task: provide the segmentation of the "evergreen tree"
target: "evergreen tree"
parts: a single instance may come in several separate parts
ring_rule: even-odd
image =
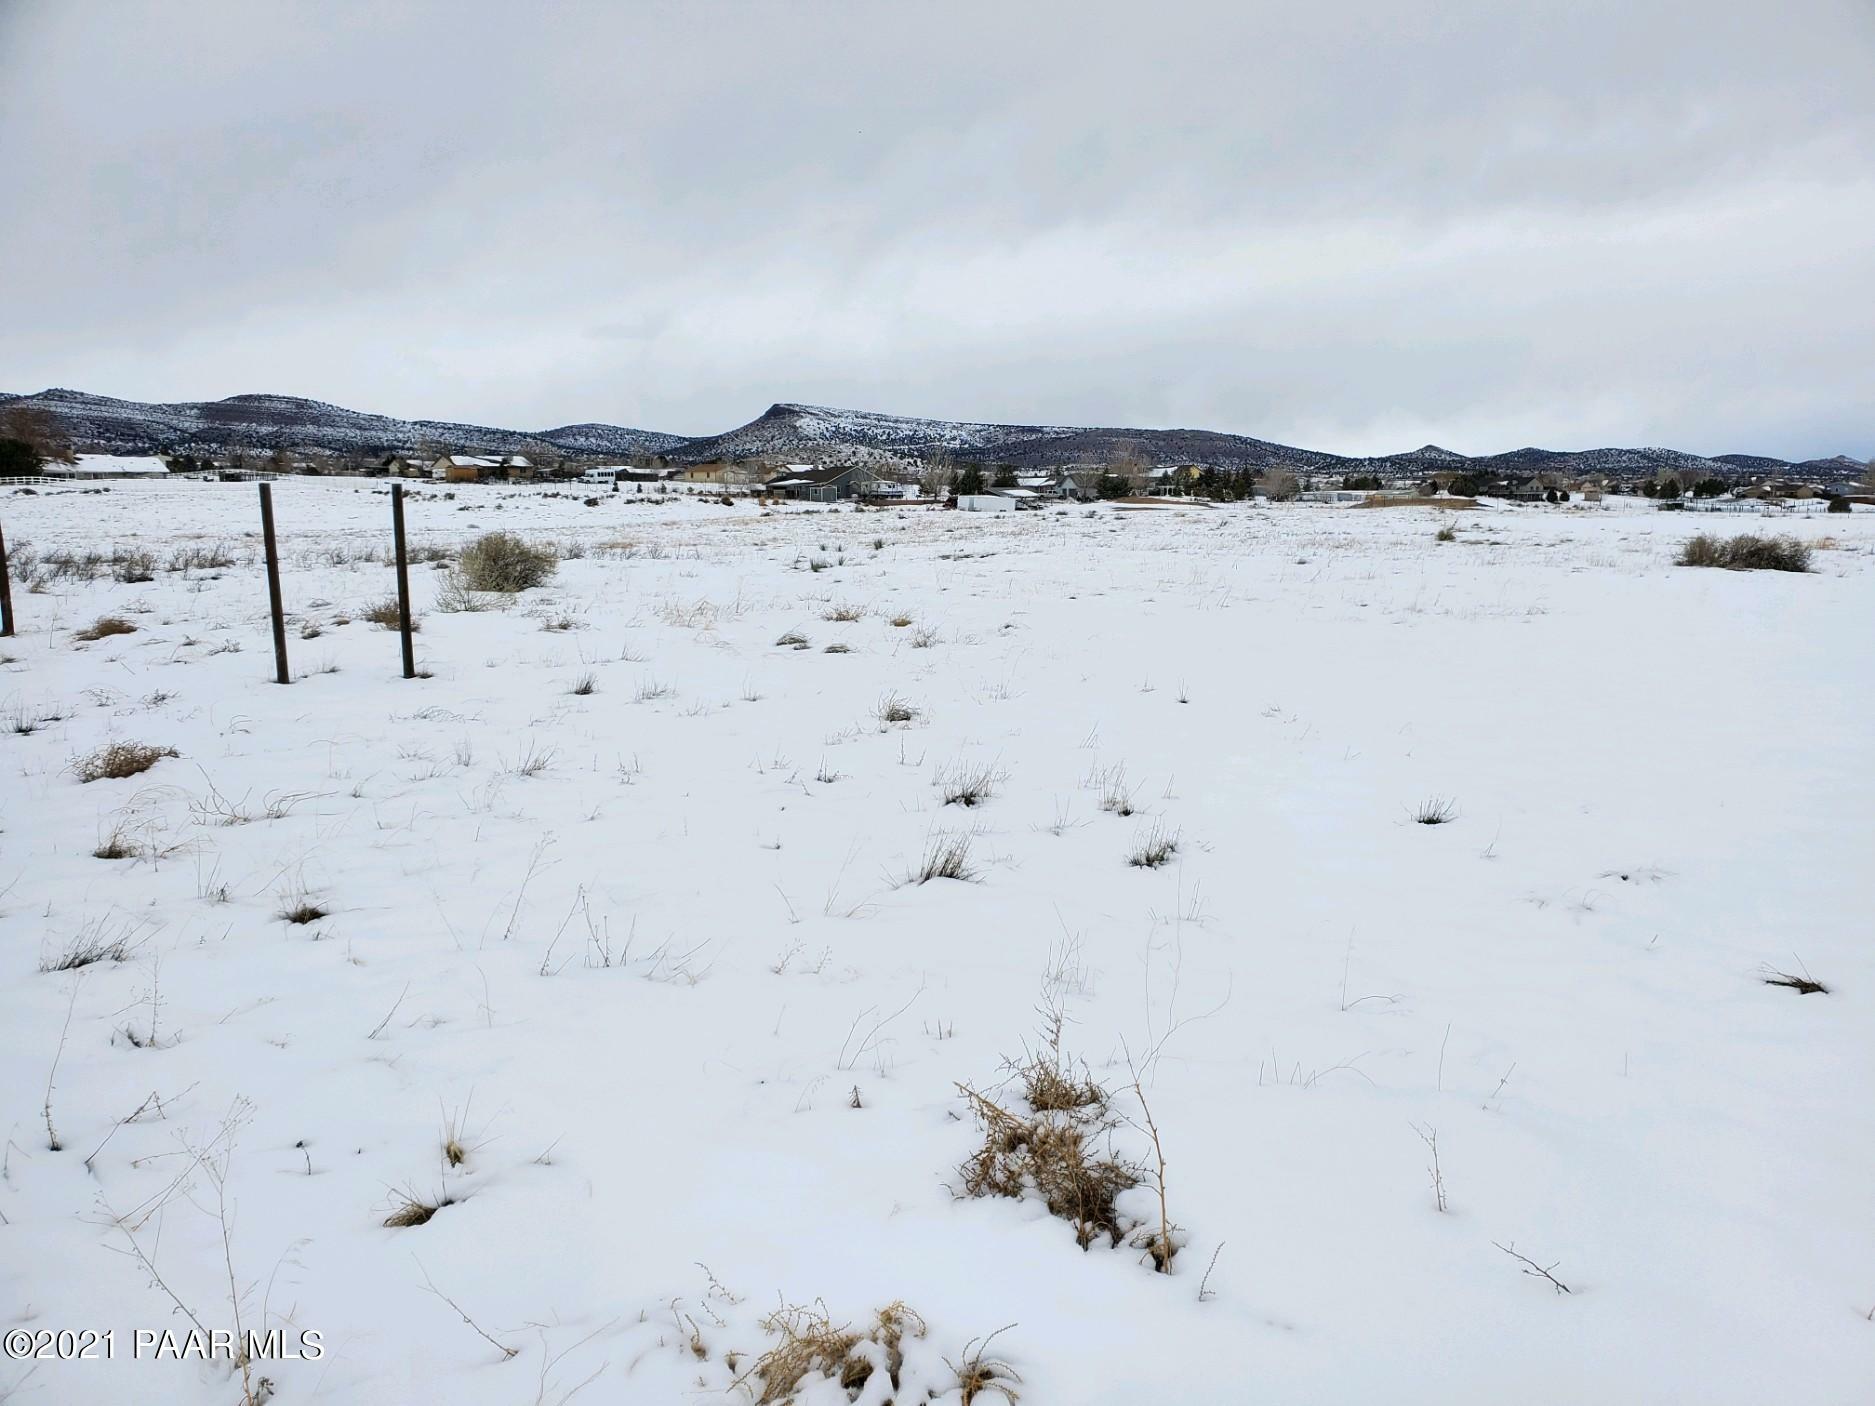
[[[32,443],[25,440],[12,438],[0,438],[0,477],[37,475],[41,470],[43,461],[39,452]]]
[[[979,495],[985,491],[984,475],[980,466],[971,463],[963,469],[956,479],[956,491],[960,496]]]

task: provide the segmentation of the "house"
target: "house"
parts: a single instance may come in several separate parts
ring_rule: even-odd
[[[1017,486],[1034,492],[1041,496],[1064,500],[1078,500],[1086,496],[1081,483],[1073,471],[1064,469],[1055,471],[1021,474],[1017,478]]]
[[[498,476],[503,468],[502,462],[494,457],[453,454],[439,457],[430,465],[429,474],[431,478],[453,482],[473,482]]]
[[[871,492],[880,477],[871,470],[858,465],[830,466],[788,465],[780,475],[767,481],[762,487],[765,493],[801,501],[832,502]]]
[[[381,461],[381,467],[389,475],[402,478],[421,478],[430,476],[431,460],[416,456],[393,455]]]
[[[170,471],[165,463],[157,457],[82,454],[69,464],[47,463],[43,469],[40,477],[85,479],[167,477]]]

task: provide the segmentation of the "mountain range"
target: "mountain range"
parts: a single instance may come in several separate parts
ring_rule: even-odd
[[[39,410],[78,452],[143,455],[265,453],[278,449],[342,455],[445,453],[519,454],[599,460],[658,455],[677,465],[730,459],[781,462],[860,462],[879,468],[914,467],[940,457],[1037,469],[1105,465],[1127,460],[1149,465],[1200,464],[1224,469],[1325,474],[1416,474],[1458,468],[1495,478],[1549,473],[1640,478],[1671,475],[1686,480],[1788,472],[1810,477],[1856,477],[1864,465],[1848,456],[1801,461],[1737,454],[1708,457],[1665,448],[1613,448],[1561,451],[1529,447],[1493,455],[1469,457],[1434,445],[1377,458],[1344,456],[1216,431],[995,424],[924,419],[779,402],[749,423],[716,435],[682,436],[597,422],[530,431],[383,416],[296,397],[252,393],[217,401],[155,404],[114,399],[63,388],[0,398],[0,416],[13,409]]]

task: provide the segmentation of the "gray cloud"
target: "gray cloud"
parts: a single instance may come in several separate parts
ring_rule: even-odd
[[[628,6],[155,4],[0,0],[1,390],[59,384],[160,400],[278,389],[386,412],[531,426],[597,418],[686,433],[722,430],[781,398],[965,418],[1217,427],[1355,453],[1437,441],[1465,451],[1663,442],[1706,452],[1873,453],[1875,236],[1875,10],[1845,3],[1285,4],[639,3]]]

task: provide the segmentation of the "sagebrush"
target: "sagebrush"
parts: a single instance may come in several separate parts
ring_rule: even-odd
[[[1771,570],[1802,573],[1811,570],[1812,548],[1795,537],[1766,537],[1753,534],[1742,534],[1727,539],[1701,533],[1686,542],[1679,558],[1680,565],[1738,570]]]
[[[534,546],[509,532],[491,532],[475,540],[461,551],[455,570],[468,590],[512,594],[540,586],[553,576],[558,567],[558,557],[551,547]]]

